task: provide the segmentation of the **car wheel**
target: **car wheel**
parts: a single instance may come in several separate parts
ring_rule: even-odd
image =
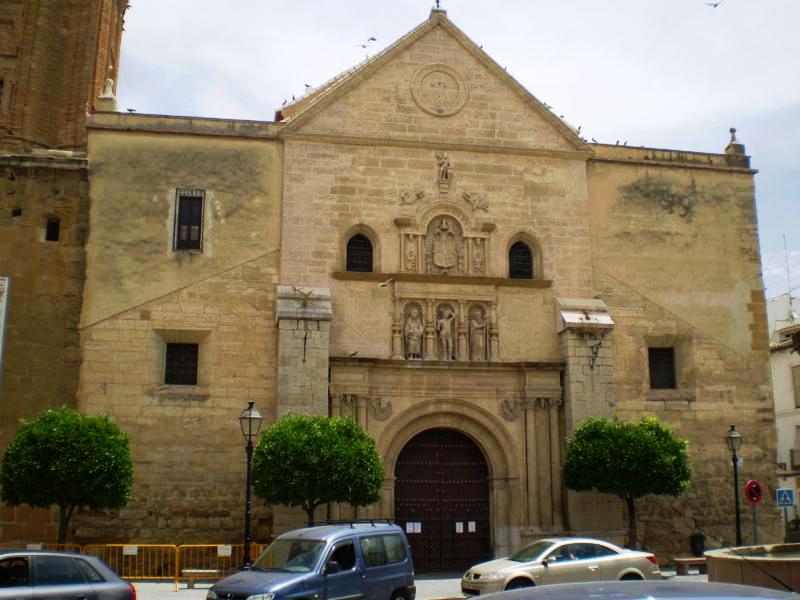
[[[532,587],[535,585],[527,579],[514,579],[510,583],[506,585],[505,590],[521,589],[526,588]]]
[[[406,597],[404,593],[399,591],[395,591],[391,596],[391,600],[406,600]]]
[[[631,573],[624,575],[621,579],[621,581],[639,581],[643,580],[643,578],[636,574]]]

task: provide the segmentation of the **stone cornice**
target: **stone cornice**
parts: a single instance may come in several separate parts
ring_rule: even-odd
[[[591,151],[579,150],[558,150],[523,146],[452,143],[445,140],[435,141],[372,137],[352,136],[343,136],[327,134],[299,133],[284,130],[277,133],[278,138],[288,141],[301,141],[325,144],[335,144],[373,147],[377,146],[437,150],[459,151],[488,154],[504,154],[587,161],[594,156]]]
[[[437,284],[468,285],[483,285],[501,287],[548,288],[552,287],[552,281],[541,279],[511,279],[507,278],[451,275],[444,275],[409,273],[341,272],[333,272],[329,274],[333,280],[353,281],[382,282],[389,280],[397,282],[407,282]]]

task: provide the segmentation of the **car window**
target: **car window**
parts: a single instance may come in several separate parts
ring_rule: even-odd
[[[296,572],[307,572],[313,569],[317,561],[320,557],[326,545],[325,542],[319,540],[278,538],[267,549],[253,564],[252,569],[257,570],[275,569]]]
[[[387,557],[387,562],[390,564],[404,561],[406,558],[406,547],[401,536],[397,535],[388,535],[383,537],[384,544]]]
[[[400,562],[406,559],[406,549],[401,536],[397,535],[378,535],[374,536],[367,536],[360,539],[360,544],[366,567],[373,567]]]
[[[80,571],[71,558],[67,556],[34,556],[35,574],[35,585],[57,585],[84,584],[85,580]]]
[[[86,579],[88,581],[92,583],[100,583],[105,581],[104,577],[87,561],[82,559],[74,559],[76,563]]]
[[[582,547],[582,551],[586,553],[586,558],[598,558],[618,554],[614,550],[605,546],[597,544],[586,543],[581,545]]]
[[[0,560],[0,588],[16,587],[28,585],[28,560],[24,557],[11,557]]]
[[[576,551],[579,545],[580,544],[567,544],[557,548],[547,555],[546,560],[553,560],[556,562],[563,562],[577,560]]]
[[[329,560],[337,562],[343,571],[352,570],[355,566],[356,561],[355,546],[351,540],[346,540],[338,545],[333,552]]]
[[[552,542],[538,541],[524,547],[509,557],[510,560],[521,562],[527,562],[537,558],[548,549],[552,547]]]

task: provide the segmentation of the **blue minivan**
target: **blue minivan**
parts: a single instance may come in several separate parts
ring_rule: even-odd
[[[281,535],[246,569],[219,581],[209,589],[206,600],[358,600],[414,600],[416,592],[412,558],[409,544],[402,529],[395,524],[372,522],[355,522],[346,524],[317,526],[290,531]]]

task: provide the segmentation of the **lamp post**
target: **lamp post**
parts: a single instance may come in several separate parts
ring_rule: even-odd
[[[740,433],[736,431],[735,425],[731,425],[729,432],[725,435],[725,440],[728,448],[731,452],[733,469],[734,481],[735,512],[736,526],[736,546],[742,546],[741,521],[739,501],[738,476],[738,461],[737,452],[741,446],[743,437]]]
[[[263,418],[259,412],[255,407],[253,402],[249,400],[247,408],[243,410],[239,417],[240,427],[246,442],[245,448],[246,452],[246,494],[245,511],[244,534],[244,566],[248,566],[251,561],[250,550],[251,536],[250,532],[251,512],[251,489],[252,471],[253,441],[259,432]]]

